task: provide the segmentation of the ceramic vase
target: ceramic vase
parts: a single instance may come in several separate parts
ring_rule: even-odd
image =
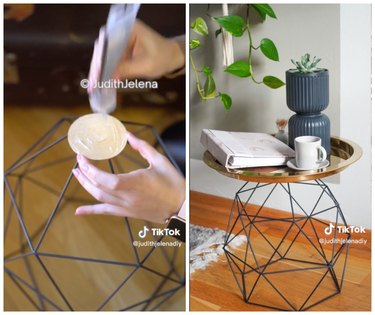
[[[310,135],[322,138],[322,146],[326,149],[328,156],[330,153],[330,120],[325,114],[320,113],[327,108],[329,103],[329,72],[325,68],[318,71],[310,73],[301,73],[294,70],[290,70],[286,71],[286,98],[288,108],[297,113],[289,119],[288,127],[289,139],[289,146],[294,149],[294,140],[296,137]]]

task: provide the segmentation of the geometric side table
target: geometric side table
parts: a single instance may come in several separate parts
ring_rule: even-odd
[[[255,168],[231,170],[219,164],[207,150],[204,154],[204,162],[223,175],[245,181],[235,195],[228,222],[227,231],[223,248],[230,268],[243,300],[247,303],[276,310],[291,311],[304,311],[340,293],[342,289],[351,238],[351,228],[347,223],[339,204],[329,187],[321,178],[338,173],[359,159],[362,153],[360,147],[354,143],[337,137],[332,137],[330,163],[327,168],[314,171],[297,171],[284,167]],[[233,250],[230,246],[232,241],[240,236],[245,236],[246,244],[239,250]],[[286,211],[270,212],[268,205],[275,195],[281,206]],[[306,191],[310,193],[306,199]],[[284,287],[288,282],[288,289]],[[273,233],[268,232],[271,228]]]
[[[185,245],[168,236],[153,236],[149,234],[142,238],[138,234],[145,226],[149,228],[165,226],[134,219],[109,216],[93,216],[75,217],[74,212],[78,205],[97,203],[80,185],[72,175],[72,170],[76,165],[76,154],[70,149],[66,138],[67,130],[76,117],[65,117],[58,122],[6,170],[4,178],[5,185],[4,250],[4,271],[5,291],[9,285],[19,292],[17,296],[18,309],[27,310],[118,310],[125,311],[148,310],[184,310],[184,306],[180,302],[185,293]],[[149,166],[146,161],[128,145],[121,154],[110,160],[94,163],[101,169],[114,173],[122,173]],[[154,128],[148,125],[131,122],[123,122],[128,130],[156,147],[176,165],[166,150],[162,141]]]

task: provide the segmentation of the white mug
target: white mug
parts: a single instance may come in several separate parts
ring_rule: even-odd
[[[327,156],[326,150],[321,145],[321,138],[314,136],[302,136],[295,138],[294,142],[295,146],[296,164],[297,168],[310,169],[315,169],[319,167],[319,164],[326,160]]]

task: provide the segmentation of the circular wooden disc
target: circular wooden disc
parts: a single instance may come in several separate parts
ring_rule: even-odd
[[[117,155],[124,149],[127,142],[128,133],[124,125],[119,120],[112,116],[100,113],[94,113],[79,117],[70,127],[68,133],[68,141],[73,151],[82,155],[91,160],[101,160],[113,158]]]

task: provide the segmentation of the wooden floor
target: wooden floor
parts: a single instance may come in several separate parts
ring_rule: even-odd
[[[239,289],[231,272],[224,253],[217,262],[213,263],[203,270],[196,270],[190,277],[190,311],[268,311],[271,309],[244,303],[241,297]],[[351,245],[349,253],[343,288],[341,293],[308,310],[315,311],[371,311],[371,231],[367,231],[366,236],[369,242],[365,245]],[[191,191],[190,198],[190,222],[193,224],[226,230],[229,214],[232,204],[231,200]],[[304,272],[284,273],[274,274],[272,280],[283,295],[292,301],[293,306],[300,307],[311,291],[314,284],[318,283],[323,274],[322,269]],[[271,304],[280,308],[290,308],[265,280],[261,278],[258,283],[257,289],[254,290],[251,301],[255,303],[270,305]],[[270,222],[259,228],[276,245],[283,234],[283,228],[276,222]],[[293,247],[293,255],[308,256],[309,261],[315,261],[317,255],[312,252],[306,239],[298,239]],[[269,247],[257,233],[252,241],[254,252],[262,258],[269,258],[270,252]],[[326,277],[321,284],[321,289],[312,295],[311,301],[317,301],[333,292],[334,288],[333,281]],[[302,264],[289,262],[274,265],[272,271],[298,268]],[[285,212],[272,209],[265,209],[262,215],[276,217],[285,217]],[[239,257],[245,255],[245,244],[231,251]],[[255,281],[254,273],[249,273],[245,280],[249,282]],[[343,260],[336,264],[338,270],[342,270]],[[352,234],[353,239],[359,239],[364,236]],[[323,246],[325,253],[328,249],[332,252],[331,247]],[[248,210],[248,214],[254,211],[255,207]],[[314,232],[307,229],[307,235]],[[241,228],[235,228],[233,232],[235,233]],[[272,275],[267,276],[270,280]]]
[[[136,257],[122,218],[104,216],[96,217],[75,217],[74,212],[77,206],[83,203],[94,202],[73,178],[57,214],[39,248],[39,252],[44,253],[40,258],[74,310],[95,310],[134,269],[114,264],[89,263],[90,258],[136,264]],[[75,162],[75,155],[66,143],[62,143],[47,151],[35,160],[20,185],[16,194],[17,201],[22,208],[24,220],[34,248],[41,235],[41,230],[53,209]],[[86,104],[77,107],[41,106],[6,106],[4,110],[4,166],[5,170],[38,139],[62,117],[90,113],[90,107]],[[154,294],[159,285],[161,294],[176,287],[176,283],[164,283],[159,274],[168,271],[167,257],[177,256],[176,269],[183,276],[185,268],[185,251],[184,246],[176,252],[172,249],[163,250],[159,247],[147,260],[144,266],[157,272],[151,272],[141,268],[134,273],[131,280],[125,284],[103,308],[103,310],[115,310],[130,306]],[[62,309],[67,309],[67,305],[62,299],[34,255],[24,259],[16,259],[22,251],[28,252],[27,246],[20,249],[20,243],[26,243],[14,210],[11,206],[7,191],[4,196],[5,201],[4,222],[9,222],[4,245],[5,255],[15,257],[15,261],[7,261],[4,266],[20,277],[30,285],[38,287],[47,298]],[[159,132],[175,121],[184,118],[184,114],[167,108],[133,107],[118,111],[114,115],[120,119],[154,125]],[[8,311],[35,310],[33,302],[40,306],[42,302],[30,288],[19,280],[10,278],[8,274],[4,274],[4,309]],[[159,310],[185,310],[185,293],[183,289],[161,306]],[[130,148],[126,148],[127,159],[123,156],[115,166],[119,172],[121,163],[125,171],[141,166],[134,162],[135,156]],[[133,310],[142,310],[146,305],[150,310],[170,294],[165,294],[151,303],[142,304]],[[49,254],[78,256],[89,260],[70,260],[47,256]],[[133,220],[130,224],[134,234],[142,228],[144,223]],[[140,248],[137,252],[140,259],[144,258],[149,248]],[[17,177],[9,177],[9,183],[13,188],[17,186]],[[52,305],[44,300],[44,307],[48,310],[53,310]],[[29,166],[25,166],[16,170],[20,174]],[[61,125],[63,135],[68,125]],[[170,277],[177,280],[177,275],[173,272]],[[48,141],[54,141],[55,136]]]

